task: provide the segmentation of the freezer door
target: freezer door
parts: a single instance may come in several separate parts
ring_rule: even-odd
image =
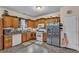
[[[47,40],[47,44],[50,44],[51,46],[51,41],[52,43],[51,38],[52,37],[48,37]]]
[[[59,38],[58,37],[56,38],[57,37],[52,37],[52,43],[51,44],[56,46],[60,46],[59,43]]]

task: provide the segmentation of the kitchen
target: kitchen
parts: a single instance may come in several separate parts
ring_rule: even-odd
[[[77,21],[78,21],[77,18],[79,18],[77,17],[78,13],[75,13],[76,12],[76,10],[78,11],[78,8],[77,7],[71,7],[71,8],[70,7],[62,7],[62,6],[52,6],[52,7],[49,6],[46,6],[43,8],[42,6],[36,6],[36,7],[33,6],[25,6],[25,7],[21,7],[20,6],[19,7],[17,6],[15,7],[13,6],[13,8],[8,6],[8,7],[1,7],[1,10],[2,12],[1,12],[1,16],[0,16],[1,19],[0,19],[0,28],[1,30],[0,30],[0,51],[5,53],[10,53],[12,49],[16,48],[15,50],[15,52],[18,52],[17,50],[19,49],[16,47],[23,45],[22,47],[24,46],[26,49],[23,51],[22,52],[20,51],[18,51],[22,53],[22,52],[28,51],[26,47],[31,47],[29,48],[29,52],[31,49],[36,49],[36,51],[35,52],[33,51],[31,53],[34,52],[34,53],[37,52],[37,53],[41,53],[42,52],[43,53],[44,52],[48,53],[50,51],[50,53],[57,52],[57,49],[58,49],[58,52],[64,52],[64,49],[68,51],[65,51],[65,52],[78,52],[79,51],[79,48],[78,47],[79,45],[78,44],[79,42],[78,42],[78,37],[75,36],[75,35],[72,36],[75,37],[73,40],[70,40],[70,43],[69,43],[69,39],[73,38],[71,37],[71,34],[68,34],[69,32],[72,33],[74,31],[78,30],[78,22]],[[26,16],[24,15],[24,16],[22,15],[21,17],[21,14],[15,13],[14,10],[13,10],[13,12],[11,10],[16,8],[17,12],[18,12],[18,11],[21,12],[21,11],[19,11],[19,9],[24,8],[26,7],[26,10],[29,11],[27,10],[28,7],[30,9],[32,7],[33,8],[33,7],[39,10],[39,9],[44,9],[46,7],[46,8],[49,8],[48,12],[50,10],[50,8],[54,8],[57,9],[57,11],[54,11],[55,13],[52,14],[51,13],[44,16],[41,15],[41,16],[40,15],[38,17],[37,16],[33,18],[33,17]],[[69,25],[66,24],[69,24],[69,20],[68,21],[66,21],[67,19],[73,19],[73,21],[72,20],[70,20],[70,22],[72,22],[72,24],[70,24],[70,26],[72,26],[72,29],[73,29],[73,25],[72,24],[76,24],[77,26],[74,25],[75,28],[77,28],[77,29],[75,29],[71,31],[69,30],[69,28],[66,27],[69,27]],[[72,44],[72,42],[75,42],[75,44]],[[44,12],[44,10],[42,10],[40,12],[42,12],[42,11]],[[76,21],[74,21],[74,19],[76,19]],[[48,47],[49,51],[47,50]],[[76,8],[76,10],[73,9]],[[25,11],[22,9],[22,11]],[[18,15],[15,15],[15,14],[18,14]],[[74,40],[76,38],[77,40]],[[54,51],[53,51],[53,48],[54,48]],[[67,49],[67,48],[70,48],[70,49]],[[37,13],[38,11],[36,11]],[[72,12],[74,12],[74,14]],[[73,15],[75,15],[74,17]],[[69,18],[68,16],[70,16]],[[66,31],[65,33],[64,31]],[[67,36],[67,34],[69,35]],[[77,44],[77,46],[75,44]],[[10,49],[10,51],[8,51]],[[40,50],[42,50],[41,52]],[[74,34],[75,32],[73,33]],[[70,38],[69,38],[70,35]],[[9,10],[9,9],[11,9]],[[66,11],[64,12],[64,11]],[[68,12],[66,13],[66,12]],[[10,13],[12,13],[10,14]],[[32,15],[32,16],[34,16]],[[23,49],[21,48],[21,49]],[[61,50],[63,50],[61,51]],[[42,51],[44,51],[42,52]],[[58,9],[57,8],[58,8]],[[70,9],[69,9],[70,8]],[[32,12],[32,11],[31,12]],[[35,11],[34,11],[35,12]],[[47,12],[47,11],[46,11]],[[52,11],[53,12],[53,11]],[[62,12],[63,12],[63,13]],[[23,14],[24,14],[24,13]],[[39,13],[40,14],[40,13]],[[73,15],[72,15],[73,14]],[[23,16],[23,17],[22,17]],[[72,17],[72,18],[71,18]],[[77,23],[77,24],[76,23]],[[74,46],[74,47],[73,46]],[[50,48],[49,48],[50,47]],[[40,51],[40,52],[39,51]]]

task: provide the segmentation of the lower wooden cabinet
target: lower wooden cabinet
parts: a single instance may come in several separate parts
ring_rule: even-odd
[[[27,32],[27,41],[31,40],[31,32]]]
[[[36,33],[34,32],[25,32],[27,33],[22,33],[22,42],[26,42],[30,40],[36,40]]]
[[[3,40],[1,36],[0,38],[0,50],[4,49],[3,48]]]
[[[31,40],[36,40],[36,32],[32,32],[31,35]]]
[[[8,35],[4,35],[4,49],[12,47],[12,35],[6,36]]]
[[[27,33],[22,33],[22,43],[27,41]]]
[[[3,20],[0,19],[0,50],[4,49],[3,48]]]
[[[45,32],[43,32],[43,42],[46,42],[47,40],[47,36]]]

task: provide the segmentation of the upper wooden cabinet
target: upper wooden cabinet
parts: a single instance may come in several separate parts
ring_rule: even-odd
[[[12,21],[13,27],[14,28],[18,28],[20,24],[19,18],[14,17]]]
[[[19,27],[19,18],[18,17],[10,16],[4,16],[3,19],[4,28],[10,27],[17,28]]]
[[[59,22],[60,21],[60,17],[55,17],[51,18],[47,18],[45,22],[46,27],[48,24],[48,23],[53,22]]]
[[[4,16],[3,18],[3,22],[4,28],[11,27],[12,27],[12,20],[13,18],[9,16]]]
[[[37,24],[40,24],[44,23],[45,25],[45,20],[46,22],[45,18],[41,18],[36,20],[37,22]]]
[[[36,28],[37,26],[36,25],[36,21],[30,20],[28,20],[27,23],[27,27]]]

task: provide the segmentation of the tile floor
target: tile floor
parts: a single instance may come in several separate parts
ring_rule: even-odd
[[[0,53],[78,53],[79,51],[71,50],[73,49],[61,48],[57,47],[48,45],[49,44],[43,43],[42,45],[35,43],[38,41],[28,41],[30,42],[26,42],[24,43],[11,48],[3,50],[0,51]]]

